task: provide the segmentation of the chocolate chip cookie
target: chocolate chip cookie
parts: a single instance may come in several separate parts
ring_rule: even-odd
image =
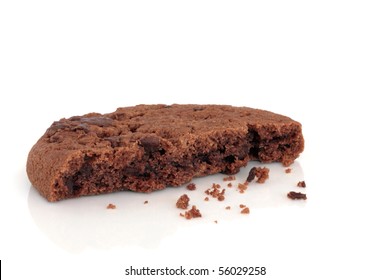
[[[258,160],[262,162],[280,162],[287,166],[291,164],[303,150],[304,146],[301,124],[287,117],[262,110],[243,107],[236,107],[224,105],[178,105],[140,105],[131,107],[119,108],[114,113],[102,114],[94,113],[62,119],[54,122],[32,148],[29,154],[27,164],[27,174],[32,184],[47,200],[52,201],[124,190],[147,192],[164,189],[168,186],[179,186],[188,182],[193,178],[221,172],[228,174],[236,173],[251,160]]]

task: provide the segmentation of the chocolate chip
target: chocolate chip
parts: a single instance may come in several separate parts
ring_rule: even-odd
[[[138,130],[141,126],[141,124],[129,124],[128,127],[129,131],[133,133],[137,132],[137,128]]]
[[[121,140],[120,136],[110,136],[112,137],[107,137],[103,139],[106,140],[110,142],[112,148],[118,147],[121,146]]]
[[[71,129],[72,131],[81,130],[87,133],[90,131],[89,126],[86,124],[82,123],[76,126]]]
[[[78,195],[76,194],[80,191],[81,187],[77,185],[76,184],[73,177],[68,177],[70,178],[65,179],[64,183],[68,190],[69,195]]]
[[[295,200],[297,199],[301,199],[306,200],[307,198],[306,194],[305,194],[298,192],[290,191],[292,192],[290,192],[287,194],[288,198]]]
[[[234,155],[230,155],[228,156],[227,156],[223,159],[227,162],[230,163],[234,163],[236,159]]]
[[[80,121],[81,117],[79,116],[72,116],[74,117],[70,117],[69,120],[72,121]]]
[[[59,121],[55,121],[47,130],[47,135],[49,138],[54,135],[57,131],[61,130],[65,130],[65,129],[69,128],[69,125],[63,122]],[[52,142],[52,138],[50,141]]]
[[[160,147],[160,140],[158,137],[154,136],[146,136],[141,139],[140,140],[140,145],[143,146],[143,147],[145,151],[146,152],[150,153],[158,151]]]
[[[68,188],[68,191],[71,195],[73,192],[73,188],[75,183],[72,177],[68,178],[67,178],[64,183],[67,188]]]
[[[256,167],[253,167],[250,171],[246,180],[248,182],[250,182],[254,180],[256,173]]]
[[[59,130],[61,130],[69,127],[69,125],[63,122],[59,121],[55,121],[49,128],[48,130],[49,132],[53,132],[53,133]]]
[[[81,170],[79,172],[82,177],[86,179],[90,177],[91,176],[93,171],[93,167],[87,162],[85,163],[84,163],[80,169]]]
[[[85,118],[81,118],[80,121],[82,123],[90,124],[91,125],[95,125],[101,127],[106,127],[111,126],[113,125],[113,121],[111,118],[103,117],[83,117]]]
[[[49,142],[52,143],[61,143],[63,140],[63,136],[56,134],[55,134],[49,138]]]

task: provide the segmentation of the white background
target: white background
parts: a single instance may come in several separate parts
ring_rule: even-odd
[[[125,279],[124,270],[130,266],[205,268],[218,270],[219,266],[267,266],[265,279],[389,279],[390,232],[389,227],[389,103],[386,97],[390,92],[390,6],[387,1],[54,1],[4,1],[0,1],[0,85],[1,111],[0,257],[4,279],[82,279]],[[242,200],[251,205],[251,215],[227,214],[213,201],[203,219],[188,221],[180,218],[171,203],[185,190],[172,189],[147,196],[125,193],[49,204],[31,188],[25,173],[25,165],[28,152],[52,121],[93,111],[110,112],[121,106],[132,106],[140,103],[213,103],[262,108],[290,116],[302,123],[306,142],[305,151],[293,166],[293,174],[285,175],[281,166],[270,165],[275,171],[266,185],[242,198],[238,193],[231,192],[232,207]],[[305,179],[309,199],[305,202],[292,202],[277,195],[293,188],[293,182]],[[201,189],[222,176],[197,180]],[[119,207],[111,212],[104,207],[111,201]],[[216,274],[203,279],[224,279]]]

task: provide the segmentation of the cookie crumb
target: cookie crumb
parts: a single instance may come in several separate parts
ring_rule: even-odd
[[[204,200],[205,201],[209,201],[209,197],[205,197]]]
[[[180,209],[187,209],[189,204],[189,200],[190,200],[188,196],[186,194],[182,194],[184,195],[180,196],[176,203],[176,207]]]
[[[187,189],[191,191],[196,190],[196,185],[193,183],[191,183],[187,185]]]
[[[213,222],[217,224],[219,222],[217,220],[213,220],[215,221]]]
[[[225,208],[226,210],[230,210],[231,208],[231,206],[226,206]]]
[[[199,208],[198,210],[194,204],[192,207],[192,208],[184,213],[184,217],[187,219],[198,218],[198,217],[202,217],[201,212],[200,214]]]
[[[302,188],[306,188],[306,184],[305,181],[299,181],[297,184],[297,186]]]
[[[285,170],[285,174],[286,173],[288,174],[292,172],[292,169],[290,168],[286,168]]]
[[[236,177],[233,175],[229,175],[231,176],[224,177],[223,180],[224,181],[232,181],[236,180]]]
[[[269,169],[265,167],[253,167],[249,172],[248,176],[244,184],[246,184],[246,185],[253,181],[256,177],[258,178],[257,181],[259,183],[264,183],[269,177]]]
[[[250,209],[247,207],[246,207],[241,210],[241,214],[249,214],[250,213]]]
[[[307,198],[306,194],[305,194],[298,192],[290,191],[287,195],[288,198],[295,200],[306,200]]]
[[[145,199],[144,204],[148,204],[149,203],[147,199],[146,201]]]
[[[115,205],[111,203],[109,204],[108,204],[106,208],[109,209],[116,209],[116,205]]]
[[[239,207],[241,208],[245,208],[247,206],[243,204],[240,204]]]
[[[238,187],[240,193],[244,193],[247,189],[248,188],[247,184],[244,184],[240,183],[239,182]]]
[[[208,195],[213,196],[211,197],[216,198],[220,201],[223,201],[225,198],[225,189],[220,190],[221,188],[221,186],[219,184],[213,183],[212,187],[206,190],[205,193]]]
[[[230,188],[234,185],[232,183],[228,183],[227,186],[228,187]]]
[[[257,168],[256,169],[256,177],[258,177],[258,178],[257,182],[260,183],[264,183],[269,177],[269,168],[265,167],[261,168],[261,167]]]

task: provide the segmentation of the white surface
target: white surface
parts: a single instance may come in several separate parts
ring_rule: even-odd
[[[389,193],[388,103],[386,97],[390,91],[390,71],[389,4],[385,1],[327,1],[320,4],[312,1],[281,1],[266,3],[255,1],[143,1],[131,4],[126,1],[68,1],[59,3],[51,1],[0,1],[0,79],[1,117],[0,258],[2,262],[2,276],[7,279],[57,278],[125,279],[124,270],[130,266],[205,268],[218,270],[219,266],[267,266],[266,279],[389,279],[388,261],[390,231],[388,227]],[[284,174],[281,166],[272,165],[271,180],[264,185],[255,185],[244,195],[230,191],[226,202],[203,202],[194,194],[183,189],[171,189],[149,195],[123,193],[48,204],[31,188],[24,170],[28,151],[53,120],[92,111],[109,112],[120,106],[134,105],[139,103],[220,103],[263,108],[290,116],[303,124],[306,149],[293,168],[293,174]],[[171,206],[182,192],[188,192],[205,215],[202,219],[187,221],[178,217],[178,210]],[[285,200],[284,193],[300,179],[307,181],[307,202]],[[250,216],[239,215],[235,206],[241,202],[251,207]],[[223,175],[196,180],[200,188],[205,188]],[[111,202],[117,205],[117,210],[108,210],[104,207]],[[228,204],[232,206],[230,212],[222,208]],[[224,279],[215,275],[204,279]],[[246,177],[246,170],[239,175]]]

